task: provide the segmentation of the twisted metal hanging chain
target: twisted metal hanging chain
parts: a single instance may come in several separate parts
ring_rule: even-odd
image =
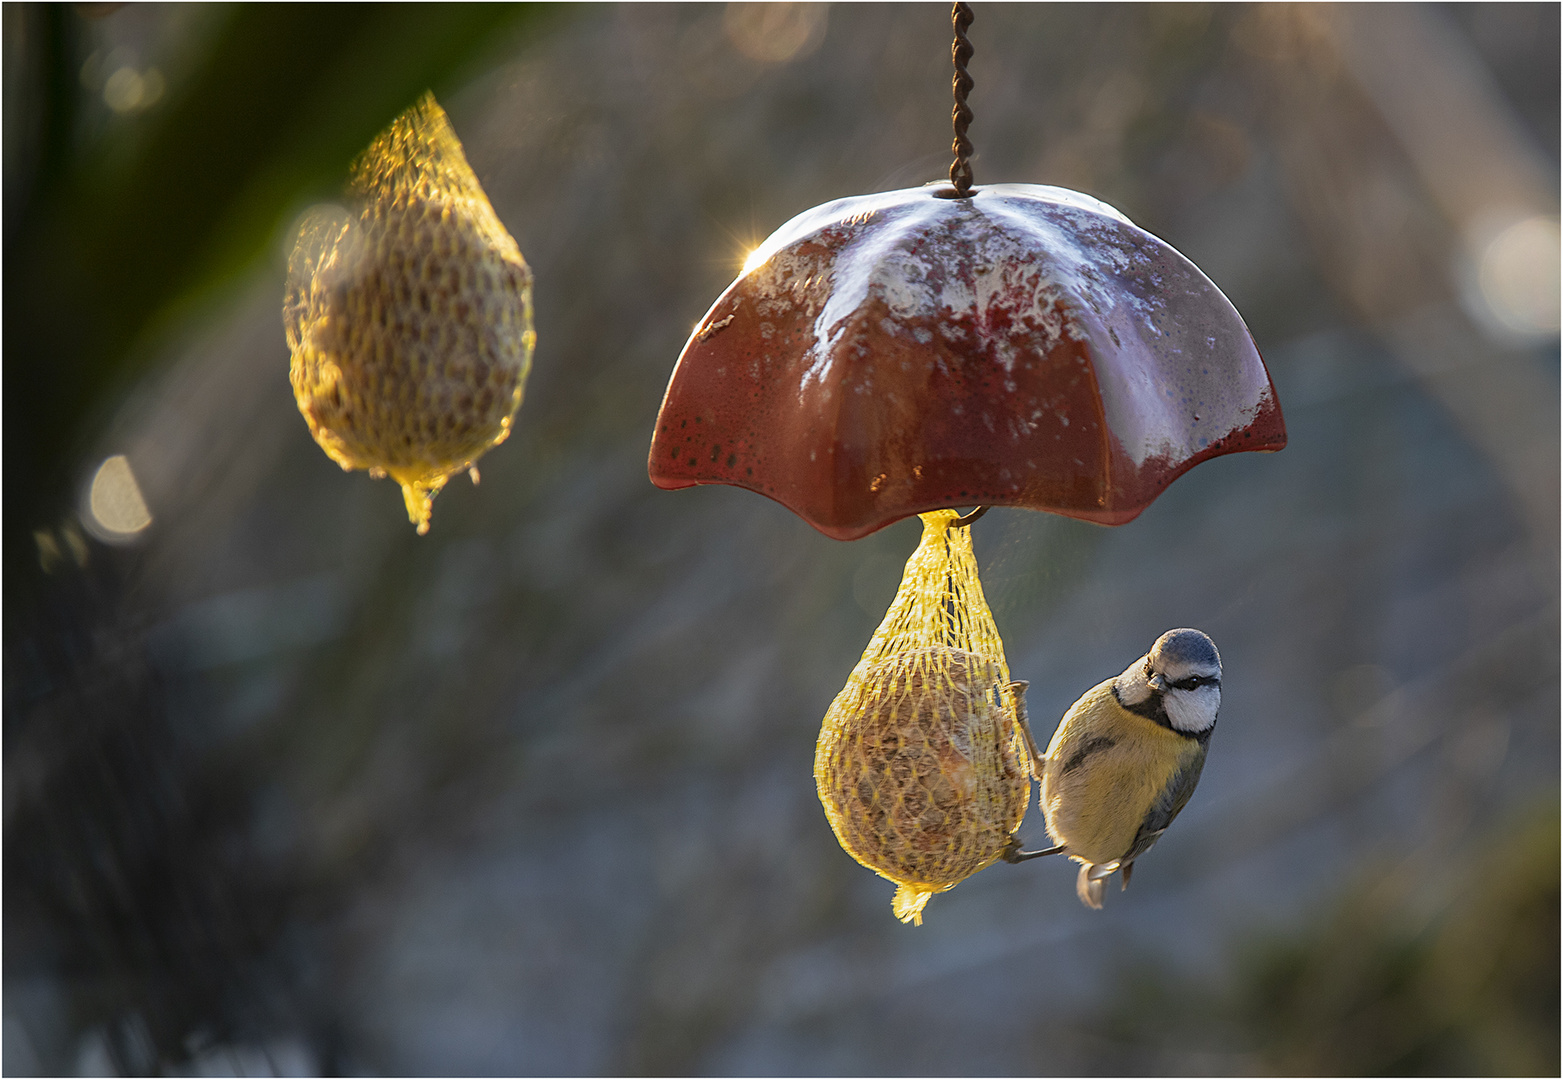
[[[970,8],[965,2],[955,2],[952,9],[952,22],[954,33],[952,56],[955,70],[952,82],[954,101],[952,116],[954,135],[952,150],[955,155],[949,174],[957,198],[970,198],[973,175],[969,160],[974,149],[966,133],[974,116],[966,100],[974,84],[965,68],[974,51],[964,32],[974,19]],[[953,521],[950,527],[964,527],[970,525],[987,513],[990,507],[983,505]],[[1023,853],[1028,858],[1053,852]]]
[[[950,169],[949,177],[956,190],[956,197],[965,198],[970,196],[973,177],[969,159],[974,149],[966,133],[974,116],[966,100],[974,84],[965,66],[973,54],[973,49],[965,34],[973,19],[971,8],[965,2],[955,2],[952,11],[952,22],[954,33],[952,56],[955,71],[952,82],[954,105],[952,116],[954,135],[952,150],[955,156]]]

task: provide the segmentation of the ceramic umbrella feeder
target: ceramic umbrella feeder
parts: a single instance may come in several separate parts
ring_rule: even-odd
[[[1045,760],[1025,715],[1025,680],[1011,680],[999,632],[982,590],[969,526],[990,504],[1022,506],[1115,525],[1130,521],[1182,472],[1219,453],[1282,448],[1286,436],[1271,382],[1240,316],[1190,261],[1098,199],[1060,188],[1023,184],[972,187],[966,4],[954,6],[955,159],[948,183],[838,200],[800,214],[765,241],[695,329],[676,365],[657,422],[648,463],[651,479],[664,489],[727,482],[777,499],[828,536],[850,541],[915,513],[925,528],[885,617],[823,719],[816,746],[815,789],[845,853],[897,886],[891,909],[902,922],[921,923],[927,900],[998,861],[1020,862],[1066,850],[1059,846],[1023,852],[1018,831]]]
[[[649,457],[649,477],[662,489],[724,482],[774,498],[830,537],[849,541],[923,511],[970,504],[1020,506],[1118,526],[1135,518],[1179,475],[1206,459],[1236,451],[1281,449],[1287,438],[1273,385],[1240,314],[1190,260],[1104,202],[1068,189],[1030,184],[971,186],[960,37],[957,25],[956,153],[951,182],[837,200],[799,214],[766,240],[693,331],[675,367],[659,415]]]

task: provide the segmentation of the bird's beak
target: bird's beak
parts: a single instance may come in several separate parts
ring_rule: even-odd
[[[1153,675],[1147,680],[1150,687],[1157,692],[1161,692],[1165,690],[1168,684],[1164,674],[1158,673]]]

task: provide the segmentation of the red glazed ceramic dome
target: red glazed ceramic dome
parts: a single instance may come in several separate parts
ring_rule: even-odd
[[[828,536],[850,541],[919,511],[973,504],[1023,506],[1117,526],[1135,518],[1172,480],[1205,459],[1242,450],[1279,450],[1287,440],[1274,388],[1240,315],[1188,259],[1102,202],[1064,188],[1011,184],[984,186],[959,199],[946,184],[842,199],[808,210],[771,235],[697,326],[675,367],[659,416],[649,458],[650,477],[662,488],[731,483],[777,499]]]

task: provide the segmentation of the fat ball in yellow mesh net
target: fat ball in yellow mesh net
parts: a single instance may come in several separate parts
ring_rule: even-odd
[[[1032,766],[1023,716],[1024,682],[1011,683],[1001,640],[981,589],[969,528],[951,528],[957,513],[945,509],[920,515],[925,529],[889,611],[825,717],[816,747],[815,772],[818,795],[841,847],[857,861],[898,885],[892,905],[896,917],[920,925],[925,902],[1020,847],[1014,837],[1028,807]]]
[[[290,375],[297,403],[317,443],[345,470],[368,469],[373,477],[391,476],[402,488],[409,517],[422,535],[429,527],[433,498],[451,476],[467,470],[476,483],[475,460],[507,437],[521,401],[534,347],[530,269],[489,203],[446,116],[431,93],[388,126],[354,164],[349,189],[355,208],[317,207],[304,217],[289,262],[283,317],[292,358]]]

